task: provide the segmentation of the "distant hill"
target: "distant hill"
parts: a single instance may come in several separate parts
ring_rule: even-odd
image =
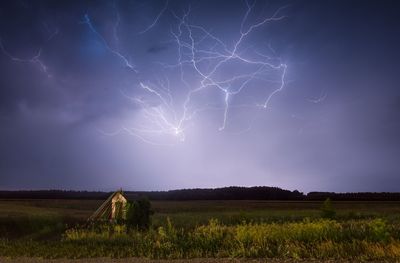
[[[336,201],[400,201],[400,193],[374,193],[370,192],[352,193],[316,192],[311,192],[306,195],[296,190],[294,191],[287,190],[276,187],[261,186],[253,187],[244,187],[230,186],[232,187],[196,189],[185,189],[165,191],[125,191],[124,193],[127,198],[133,200],[141,197],[146,196],[151,200],[173,200],[177,201],[196,200],[277,200],[308,201],[320,201],[329,198]],[[0,191],[0,199],[82,199],[105,200],[112,192],[80,191],[48,190],[35,190],[33,191]]]

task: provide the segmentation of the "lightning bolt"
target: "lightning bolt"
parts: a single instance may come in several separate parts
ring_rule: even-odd
[[[319,96],[320,97],[308,99],[308,101],[316,104],[322,103],[327,97],[328,95],[328,93],[323,91],[322,89]]]
[[[49,73],[48,68],[41,58],[42,54],[42,48],[39,48],[38,50],[34,56],[30,58],[25,58],[17,57],[11,54],[5,47],[3,43],[3,41],[0,37],[0,48],[3,54],[8,57],[11,61],[21,63],[31,63],[39,67],[42,72],[46,74],[49,79],[53,76]],[[50,35],[45,42],[47,42],[51,41],[57,34],[58,36],[59,30],[57,29],[52,33]]]
[[[136,73],[138,73],[138,72],[133,64],[121,53],[116,49],[112,48],[104,37],[97,31],[90,18],[89,14],[85,14],[84,16],[84,20],[80,22],[83,24],[86,24],[89,28],[101,41],[106,49],[111,53],[117,57],[123,62],[125,66]],[[117,43],[119,40],[117,35],[117,31],[120,20],[120,16],[117,12],[117,21],[114,27],[114,35],[116,38]]]
[[[274,55],[266,55],[256,51],[249,55],[247,50],[251,49],[246,43],[247,38],[256,31],[266,25],[283,19],[287,17],[281,14],[286,6],[277,9],[273,14],[247,26],[248,19],[254,10],[256,2],[250,3],[245,1],[246,7],[236,39],[231,45],[202,26],[190,23],[189,19],[191,12],[190,6],[180,17],[171,11],[178,23],[176,29],[171,31],[172,40],[177,48],[177,62],[173,64],[158,63],[166,70],[179,70],[181,85],[187,89],[186,95],[182,103],[177,106],[167,80],[167,84],[142,81],[136,87],[144,93],[145,97],[132,97],[123,92],[125,97],[131,100],[139,107],[143,122],[133,127],[124,127],[116,132],[107,134],[117,134],[124,132],[135,136],[147,143],[159,145],[154,136],[171,136],[181,141],[185,140],[187,130],[193,123],[197,115],[204,111],[217,110],[222,111],[221,121],[218,130],[223,132],[229,124],[230,109],[238,107],[246,107],[258,109],[268,109],[273,98],[285,88],[288,65],[278,57],[270,46],[267,47]],[[263,81],[263,85],[256,88],[266,90],[272,90],[263,99],[258,98],[259,102],[237,105],[232,105],[232,101],[256,82]],[[195,103],[198,96],[208,90],[215,90],[221,94],[221,105],[213,105],[206,103],[202,106]],[[244,68],[251,68],[250,72],[244,69],[242,74],[230,73],[228,69],[232,64],[237,64]],[[156,25],[160,17],[168,7],[168,0],[164,7],[156,18],[153,23],[140,33],[145,33]],[[92,30],[97,33],[88,18],[87,23]],[[245,132],[252,127],[249,127],[242,132]],[[275,76],[272,80],[271,74]]]
[[[137,78],[137,82],[134,88],[143,96],[129,96],[126,91],[121,91],[122,95],[134,103],[138,108],[138,120],[131,125],[125,125],[113,132],[107,132],[101,131],[102,135],[113,136],[124,133],[134,136],[146,143],[157,145],[173,145],[177,142],[182,142],[186,140],[188,129],[193,126],[197,116],[205,112],[215,111],[219,113],[219,122],[216,129],[221,132],[230,127],[232,110],[238,108],[245,108],[261,110],[269,109],[274,98],[286,87],[287,81],[288,66],[276,53],[270,45],[265,46],[267,54],[260,52],[248,43],[248,38],[266,25],[283,20],[286,16],[282,14],[287,5],[277,9],[269,16],[261,18],[255,22],[249,23],[250,18],[256,10],[256,0],[251,3],[245,0],[245,9],[234,39],[227,41],[204,26],[192,23],[190,18],[192,11],[190,6],[178,16],[173,10],[169,11],[176,20],[175,26],[170,30],[171,42],[175,45],[177,52],[176,62],[170,64],[159,62],[164,71],[178,72],[179,84],[167,77],[157,82],[158,76],[148,79]],[[84,14],[83,19],[80,23],[88,27],[93,34],[101,41],[105,49],[121,61],[126,68],[139,75],[138,67],[132,63],[128,56],[120,51],[119,29],[121,22],[121,16],[114,1],[115,22],[112,29],[112,42],[102,35],[88,13]],[[3,54],[12,61],[20,63],[30,63],[36,66],[49,77],[51,77],[48,68],[42,59],[42,47],[30,58],[16,57],[6,49],[4,43],[0,37],[0,48]],[[150,31],[160,22],[160,18],[167,12],[170,0],[166,0],[163,7],[151,23],[136,35],[137,37]],[[243,104],[235,102],[243,97],[243,93],[253,89],[262,91],[263,96],[257,96],[254,101]],[[210,101],[204,102],[202,96],[210,91],[219,94],[220,98],[218,103]],[[59,32],[57,28],[52,33],[45,23],[46,29],[50,34],[46,41],[52,40]],[[321,103],[328,95],[321,93],[321,97],[308,100],[314,103]],[[184,98],[175,98],[174,91],[184,89]],[[242,69],[238,72],[228,70],[233,66]],[[165,143],[162,138],[167,138],[172,143]],[[237,134],[249,131],[250,126]]]
[[[153,28],[158,22],[158,21],[163,14],[167,9],[168,8],[169,0],[167,0],[165,3],[164,7],[163,8],[160,12],[155,18],[153,22],[147,27],[143,30],[139,32],[139,34],[143,34],[147,32]]]

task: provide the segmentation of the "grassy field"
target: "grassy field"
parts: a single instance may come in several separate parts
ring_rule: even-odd
[[[155,212],[155,219],[161,219],[167,216],[179,218],[181,216],[205,217],[210,216],[212,217],[224,215],[239,215],[244,214],[252,217],[255,213],[265,217],[280,218],[292,217],[293,218],[318,216],[322,202],[304,201],[254,201],[240,200],[238,201],[152,201],[152,207]],[[68,217],[85,220],[104,201],[98,200],[0,200],[0,218],[14,218],[44,216]],[[369,201],[362,202],[348,201],[332,202],[339,216],[345,216],[351,214],[357,214],[361,216],[400,217],[400,202],[381,202],[377,201],[373,202]]]
[[[72,258],[99,257],[196,258],[201,257],[246,258],[275,258],[287,260],[315,259],[322,260],[396,260],[400,255],[400,202],[333,202],[336,213],[334,220],[321,219],[320,209],[322,202],[243,201],[156,201],[151,203],[155,212],[151,229],[147,232],[129,232],[122,228],[114,229],[83,229],[75,226],[85,224],[87,217],[103,202],[96,200],[0,200],[0,257],[16,257],[20,256],[54,258],[63,257]]]

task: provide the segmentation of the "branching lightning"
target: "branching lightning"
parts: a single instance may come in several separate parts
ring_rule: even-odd
[[[255,1],[252,5],[246,2],[247,8],[242,20],[237,39],[233,45],[229,45],[202,26],[189,23],[190,8],[181,16],[174,15],[178,22],[178,27],[170,32],[177,47],[178,54],[177,63],[172,65],[163,64],[165,69],[178,69],[180,73],[180,82],[187,90],[187,94],[181,105],[174,105],[173,95],[168,85],[140,82],[138,87],[147,94],[147,98],[125,96],[130,99],[140,107],[145,123],[130,128],[126,127],[119,131],[124,131],[152,144],[158,144],[154,139],[154,135],[167,135],[174,136],[181,141],[185,141],[185,132],[199,112],[215,109],[222,110],[222,120],[217,130],[222,131],[227,128],[230,109],[234,107],[250,107],[262,109],[267,109],[273,97],[285,88],[285,79],[287,71],[287,65],[278,58],[256,52],[250,56],[246,56],[246,52],[249,47],[245,45],[246,38],[259,28],[269,23],[286,18],[280,13],[285,7],[280,8],[270,16],[246,27],[246,23],[255,6]],[[266,86],[257,87],[261,89],[269,89],[273,86],[277,86],[261,102],[244,105],[232,105],[231,102],[234,97],[238,96],[254,82],[263,80]],[[213,88],[221,93],[221,106],[211,106],[206,103],[202,106],[195,105],[196,95]],[[234,63],[238,64],[244,68],[251,67],[251,72],[245,70],[243,74],[230,73],[225,69]],[[156,19],[143,33],[152,28],[157,22],[159,17],[166,9],[167,4]],[[271,80],[267,77],[275,72],[279,77]],[[156,105],[149,101],[157,101]]]
[[[100,40],[105,49],[121,61],[125,67],[132,71],[137,79],[134,95],[130,95],[125,91],[121,91],[123,96],[131,101],[138,107],[136,119],[133,124],[125,125],[116,131],[102,133],[110,136],[125,133],[135,136],[144,142],[158,145],[173,144],[178,141],[184,141],[189,128],[195,126],[195,121],[200,114],[207,112],[218,112],[219,123],[216,129],[223,131],[229,127],[233,110],[237,108],[248,108],[261,110],[268,109],[274,97],[285,88],[288,65],[278,57],[270,45],[265,45],[266,53],[260,52],[253,46],[249,44],[249,38],[262,28],[271,23],[280,21],[286,17],[282,14],[286,6],[277,9],[272,15],[259,19],[251,24],[250,19],[255,11],[256,1],[251,3],[245,0],[244,13],[233,39],[226,40],[204,26],[192,23],[190,19],[192,11],[190,7],[180,15],[168,9],[170,0],[166,0],[163,7],[151,23],[141,31],[136,33],[137,37],[149,32],[159,23],[161,17],[168,13],[177,22],[170,30],[171,41],[176,47],[176,61],[171,63],[159,62],[162,68],[161,72],[172,72],[178,74],[171,74],[160,80],[156,75],[150,80],[148,76],[142,77],[139,65],[134,65],[128,56],[120,51],[119,26],[123,22],[115,2],[113,6],[116,19],[112,29],[112,42],[103,36],[97,28],[89,13],[85,13],[81,22]],[[31,58],[21,58],[13,56],[5,47],[0,38],[0,47],[4,55],[16,62],[35,64],[50,77],[47,67],[41,58],[42,48]],[[254,101],[241,100],[242,96],[255,97]],[[58,33],[58,29],[49,36],[47,41],[53,39]],[[319,98],[311,102],[318,103],[324,100],[326,95]],[[255,96],[249,95],[253,90],[261,91]],[[248,127],[243,131],[247,131],[252,127]]]
[[[5,47],[2,39],[0,37],[0,48],[3,54],[6,56],[12,61],[20,63],[31,63],[39,67],[42,72],[46,74],[48,78],[52,77],[53,76],[49,73],[48,68],[41,58],[42,54],[42,48],[39,48],[35,55],[30,58],[25,58],[17,57],[11,54]],[[55,31],[50,34],[46,41],[47,42],[51,41],[56,35],[58,35],[59,31],[57,28]]]
[[[80,23],[86,24],[89,28],[102,42],[105,48],[111,53],[117,57],[123,62],[126,67],[133,71],[137,73],[135,66],[131,63],[129,59],[116,49],[112,48],[104,37],[97,31],[90,18],[89,14],[84,14],[84,20]],[[117,15],[117,21],[114,27],[114,38],[115,36],[117,41],[118,41],[117,30],[119,24],[120,18],[118,12]]]

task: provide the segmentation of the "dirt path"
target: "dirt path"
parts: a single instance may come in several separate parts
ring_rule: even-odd
[[[197,263],[250,263],[263,263],[268,262],[281,263],[285,261],[268,260],[268,261],[260,259],[259,260],[245,259],[201,259],[179,260],[154,260],[138,258],[116,259],[105,258],[83,259],[75,259],[77,260],[69,259],[51,259],[29,258],[15,258],[17,259],[0,258],[0,263],[172,263],[182,263],[186,262]]]
[[[18,258],[14,259],[6,258],[0,258],[0,263],[182,263],[186,262],[195,263],[256,263],[316,263],[353,263],[356,261],[302,261],[284,260],[262,259],[212,259],[214,258],[206,259],[200,259],[166,260],[154,260],[139,258],[114,259],[106,258],[79,259],[51,259],[29,258]],[[368,263],[374,263],[373,261]]]

